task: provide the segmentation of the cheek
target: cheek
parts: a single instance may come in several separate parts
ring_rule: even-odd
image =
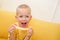
[[[17,20],[19,21],[23,20],[22,19],[18,17]]]
[[[30,18],[25,19],[29,22],[30,20]]]

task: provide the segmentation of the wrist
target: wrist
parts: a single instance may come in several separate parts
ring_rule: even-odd
[[[27,37],[31,37],[31,35],[27,35]]]
[[[30,38],[31,37],[27,35],[24,40],[29,40]]]

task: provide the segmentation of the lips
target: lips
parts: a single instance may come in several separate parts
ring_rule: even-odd
[[[27,23],[25,22],[23,23],[21,23],[22,28],[23,27],[26,27],[27,25]]]

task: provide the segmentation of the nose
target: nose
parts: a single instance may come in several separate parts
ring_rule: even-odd
[[[23,16],[22,20],[26,20],[25,16],[24,18]]]

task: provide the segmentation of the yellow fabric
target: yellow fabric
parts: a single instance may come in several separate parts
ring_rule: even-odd
[[[23,40],[25,37],[27,33],[27,30],[18,30],[17,39],[18,40]]]
[[[0,38],[0,40],[7,40],[9,39]]]
[[[34,18],[30,21],[29,25],[31,25],[34,31],[33,36],[32,34],[31,40],[60,40],[60,24],[50,22],[46,22],[41,20],[35,19]],[[14,15],[15,17],[15,12],[11,12],[3,10],[0,10],[0,38],[3,39],[8,38],[8,27],[12,24],[16,22],[15,18]]]
[[[8,38],[8,27],[15,22],[16,22],[14,15],[16,15],[11,13],[13,12],[9,12],[0,10],[0,37],[3,38]]]
[[[20,27],[19,26],[18,23],[14,23],[17,25],[15,30],[14,31],[14,35],[16,39],[17,40],[23,40],[27,34],[27,30],[27,29],[25,28],[21,29],[23,27]],[[10,34],[7,36],[10,37]],[[20,28],[19,30],[18,27],[19,27]],[[25,31],[24,29],[25,29],[26,29]],[[9,38],[8,37],[8,39],[9,39]]]

